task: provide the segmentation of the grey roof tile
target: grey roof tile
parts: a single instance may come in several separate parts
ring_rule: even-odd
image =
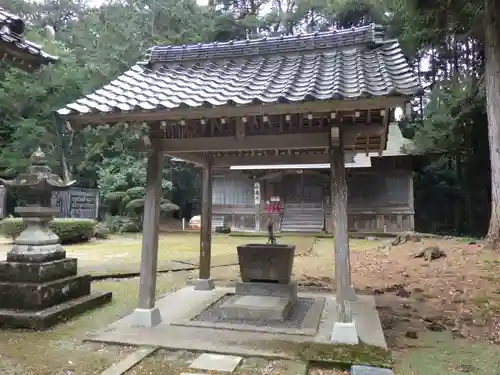
[[[148,53],[149,62],[139,63],[104,87],[58,111],[60,115],[81,114],[100,112],[175,109],[181,107],[208,107],[319,100],[337,100],[404,95],[412,96],[421,92],[416,76],[411,70],[396,40],[384,41],[379,26],[368,26],[362,28],[305,35],[187,46],[152,47]],[[152,64],[159,69],[149,69]]]
[[[55,62],[58,58],[44,52],[40,46],[32,42],[26,40],[23,36],[25,25],[21,18],[1,8],[0,9],[0,52],[6,53],[11,60],[14,56],[17,60],[21,59],[28,60],[33,67],[38,67],[42,65]]]

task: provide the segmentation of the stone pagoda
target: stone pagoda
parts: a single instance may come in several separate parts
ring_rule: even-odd
[[[15,212],[23,218],[25,228],[15,240],[13,248],[8,252],[6,261],[0,262],[0,327],[44,329],[59,322],[93,307],[103,304],[111,300],[111,293],[90,293],[90,275],[77,275],[77,258],[67,258],[58,236],[50,229],[49,224],[57,210],[51,207],[51,199],[53,191],[64,190],[72,186],[76,181],[66,183],[48,167],[45,155],[39,147],[31,156],[28,171],[11,180],[0,180],[9,189],[16,189],[25,201],[24,207],[17,207]]]

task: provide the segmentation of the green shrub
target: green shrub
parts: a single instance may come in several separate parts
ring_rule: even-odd
[[[139,218],[134,218],[126,216],[111,216],[107,218],[105,223],[106,227],[113,233],[136,233],[141,231],[141,222]]]
[[[90,241],[95,232],[95,228],[97,223],[96,220],[75,218],[56,218],[49,223],[49,226],[54,233],[58,235],[62,243],[73,243]],[[25,229],[25,225],[21,218],[5,218],[0,224],[0,232],[6,237],[15,238]]]
[[[18,218],[4,218],[0,223],[0,232],[1,232],[3,236],[13,239],[17,237],[25,228],[25,224],[23,223],[22,219]]]
[[[107,204],[108,208],[108,212],[112,214],[117,214],[121,212],[121,209],[123,200],[126,196],[126,192],[116,191],[118,192],[111,192],[105,195],[104,199],[104,203]]]
[[[105,223],[98,223],[95,228],[95,230],[94,237],[98,239],[106,239],[108,238],[111,231],[110,230]]]
[[[129,202],[128,203],[125,207],[125,211],[129,213],[138,213],[138,214],[142,213],[144,209],[145,199],[143,198],[137,198],[139,199],[134,199]]]
[[[111,192],[105,195],[104,199],[105,203],[109,203],[108,204],[115,202],[120,202],[122,198],[126,195],[126,192],[122,192],[118,191],[116,192]]]
[[[126,191],[126,195],[128,195],[132,200],[142,198],[144,198],[145,193],[145,189],[146,188],[138,186],[140,187],[135,187],[131,188]]]

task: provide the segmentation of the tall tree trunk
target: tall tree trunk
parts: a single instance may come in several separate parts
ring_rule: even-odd
[[[498,0],[485,0],[485,50],[486,66],[485,76],[487,103],[488,133],[490,151],[491,173],[491,214],[489,227],[487,238],[496,249],[500,244],[500,14],[498,11]]]

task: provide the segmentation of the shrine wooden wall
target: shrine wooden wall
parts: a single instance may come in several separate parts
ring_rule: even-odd
[[[414,230],[413,183],[412,172],[408,171],[353,171],[348,178],[348,227],[349,231],[366,232],[397,232]],[[330,201],[325,207],[325,228],[327,232],[333,232],[332,211]]]
[[[349,231],[368,232],[397,232],[414,230],[414,215],[412,171],[409,164],[387,160],[373,163],[371,168],[354,168],[347,171],[348,195],[348,227]],[[264,213],[265,202],[270,196],[279,195],[282,199],[282,211],[286,210],[287,196],[290,203],[290,197],[296,195],[298,183],[304,184],[304,202],[315,201],[324,208],[324,226],[326,231],[331,233],[333,229],[330,197],[328,184],[329,180],[329,170],[315,170],[299,175],[295,172],[261,182],[261,209],[259,213],[254,203],[253,190],[253,181],[249,175],[240,171],[228,171],[215,173],[213,181],[213,215],[217,222],[234,230],[255,231],[259,219],[261,230],[265,230],[269,214]],[[280,231],[280,220],[273,216],[275,230]],[[311,186],[320,185],[319,189],[323,192],[321,198]]]

